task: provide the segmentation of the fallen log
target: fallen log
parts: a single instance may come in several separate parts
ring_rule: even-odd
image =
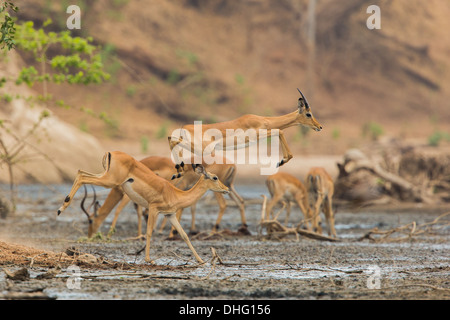
[[[429,196],[428,197],[426,187],[417,185],[396,174],[383,169],[380,165],[363,154],[360,150],[354,149],[350,149],[344,156],[344,164],[337,163],[339,170],[339,175],[338,180],[348,180],[350,176],[364,170],[368,172],[382,180],[384,184],[389,183],[393,185],[395,189],[399,190],[399,193],[405,198],[418,202],[430,204],[436,201]],[[380,192],[378,196],[383,196]]]

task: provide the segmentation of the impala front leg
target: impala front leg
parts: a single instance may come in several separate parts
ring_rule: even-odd
[[[282,131],[279,131],[279,138],[283,155],[283,159],[277,164],[277,167],[281,166],[286,163],[291,159],[293,158],[293,156],[289,148],[286,140],[284,135]]]
[[[335,228],[335,222],[334,215],[332,211],[332,207],[331,198],[329,197],[325,200],[324,205],[324,213],[326,217],[328,225],[329,231],[329,235],[334,237],[336,238],[337,236]]]
[[[187,235],[181,226],[177,219],[175,214],[169,214],[165,216],[167,216],[169,221],[172,225],[178,232],[182,238],[191,250],[194,255],[196,259],[200,264],[204,264],[204,262],[198,254],[192,245]]]
[[[273,215],[272,212],[273,208],[282,198],[283,194],[279,193],[278,193],[276,194],[275,194],[267,205],[265,220],[269,220],[271,215],[273,219]]]
[[[281,161],[277,163],[277,167],[279,167],[286,163],[291,159],[293,158],[292,152],[290,150],[284,135],[282,131],[277,129],[276,130],[272,129],[268,130],[267,135],[258,135],[258,139],[266,138],[270,137],[273,138],[277,136],[278,136],[279,141],[281,146],[283,157]]]
[[[146,238],[145,257],[145,261],[151,263],[151,264],[155,264],[155,262],[154,261],[150,259],[150,241],[153,231],[157,216],[158,212],[157,210],[152,208],[152,209],[149,208],[147,225]]]
[[[305,225],[306,225],[308,231],[311,231],[312,229],[311,225],[314,226],[315,217],[314,216],[312,212],[311,214],[311,210],[309,207],[305,206],[303,201],[305,196],[304,195],[301,197],[297,197],[296,200],[297,204],[302,212],[304,216]]]
[[[324,198],[323,194],[319,194],[319,195],[315,204],[314,208],[314,212],[312,218],[313,229],[314,231],[320,233],[318,234],[322,234],[322,230],[320,214],[322,204],[324,200]]]

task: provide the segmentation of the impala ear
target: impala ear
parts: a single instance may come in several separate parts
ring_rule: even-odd
[[[206,172],[204,168],[201,164],[194,164],[192,165],[194,169],[194,171],[198,174],[206,174]]]
[[[300,98],[298,98],[298,107],[299,113],[303,113],[305,108],[304,109],[305,105],[303,100],[300,96]]]

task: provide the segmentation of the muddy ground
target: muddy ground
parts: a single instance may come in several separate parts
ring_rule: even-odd
[[[415,233],[400,242],[392,239],[406,234],[391,234],[384,242],[379,242],[380,235],[360,239],[374,228],[386,231],[415,221],[417,228],[432,221],[450,209],[442,206],[433,207],[417,204],[402,205],[380,208],[339,208],[336,217],[336,228],[340,242],[328,242],[290,235],[280,240],[265,239],[266,231],[258,227],[261,211],[260,194],[267,194],[264,186],[237,186],[237,190],[246,200],[246,212],[251,236],[241,236],[224,233],[211,237],[205,237],[205,232],[191,239],[196,250],[207,263],[198,266],[184,241],[167,241],[168,230],[163,234],[154,233],[152,239],[151,256],[156,262],[155,267],[145,262],[143,253],[136,253],[145,246],[143,240],[128,240],[137,234],[137,220],[132,206],[127,207],[119,219],[117,230],[111,239],[86,241],[87,220],[79,208],[81,191],[71,206],[58,218],[56,213],[71,185],[62,185],[53,187],[32,186],[20,187],[19,194],[20,201],[16,214],[0,221],[0,299],[29,298],[68,299],[235,299],[432,299],[445,300],[450,298],[450,236],[449,216],[429,225],[422,233]],[[199,231],[209,231],[216,218],[217,206],[207,197],[198,204],[196,221]],[[237,207],[229,205],[220,227],[235,232],[240,223]],[[29,274],[20,280],[9,279],[13,273],[25,267]],[[190,229],[190,213],[187,209],[181,221],[186,231]],[[291,214],[290,225],[301,219],[296,207]],[[112,219],[112,214],[101,227],[102,232],[106,235]],[[82,257],[67,251],[68,247],[87,255]],[[222,261],[213,258],[211,247],[215,249]],[[106,197],[106,192],[98,189],[101,201]]]

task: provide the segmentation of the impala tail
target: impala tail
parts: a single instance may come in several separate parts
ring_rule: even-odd
[[[102,165],[105,170],[105,171],[109,171],[111,163],[111,154],[110,152],[106,152],[104,156],[103,157],[102,161]]]

